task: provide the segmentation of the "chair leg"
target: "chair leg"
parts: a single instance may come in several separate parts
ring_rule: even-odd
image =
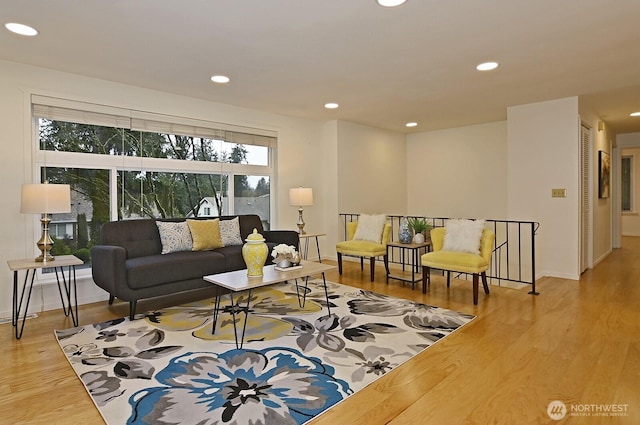
[[[481,274],[483,286],[484,288],[485,294],[489,294],[490,293],[489,288],[487,281],[487,279],[486,272],[482,272]]]
[[[430,268],[426,266],[422,266],[422,292],[425,293],[427,292],[427,289],[430,283]]]
[[[383,259],[385,267],[386,273],[388,276],[389,274],[389,266],[388,255],[384,255]]]
[[[473,274],[473,297],[474,305],[478,305],[478,298],[479,280],[479,275],[477,274]]]
[[[360,257],[361,272],[362,271],[364,270],[364,257]]]
[[[338,252],[337,254],[338,266],[339,275],[342,275],[342,254]]]
[[[447,270],[447,286],[449,289],[450,285],[450,271]]]
[[[115,296],[110,294],[108,304],[111,305],[112,305],[115,299]]]
[[[370,279],[372,283],[374,281],[375,269],[375,257],[370,257]]]

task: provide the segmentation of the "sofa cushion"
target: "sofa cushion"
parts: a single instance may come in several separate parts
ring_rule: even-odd
[[[113,245],[123,247],[126,251],[127,258],[133,258],[160,254],[162,249],[158,228],[154,219],[136,219],[134,220],[126,220],[107,222],[102,225],[100,235],[101,245]]]
[[[209,220],[198,220],[188,219],[187,221],[193,241],[192,251],[196,251],[211,250],[225,246],[223,245],[220,234],[219,219]]]
[[[247,214],[245,215],[238,215],[239,219],[241,238],[244,241],[249,235],[253,233],[253,228],[257,229],[258,233],[263,233],[264,228],[261,220],[259,216],[254,214]],[[232,216],[228,218],[233,218]]]
[[[181,251],[191,251],[193,243],[191,233],[188,224],[185,222],[168,222],[156,221],[160,236],[162,247],[162,254]]]
[[[230,220],[223,220],[219,221],[220,235],[224,246],[239,245],[243,244],[242,238],[240,232],[239,218],[236,217]]]
[[[242,251],[242,245],[230,245],[222,248],[216,249],[215,252],[223,255],[225,263],[225,271],[232,271],[236,270],[245,269],[246,265],[243,258]]]
[[[198,278],[208,275],[226,271],[226,261],[223,255],[214,251],[189,251],[187,252],[176,252],[168,254],[161,254],[135,258],[126,261],[126,273],[128,286],[132,289],[140,289],[175,282]],[[180,291],[179,286],[176,291]]]

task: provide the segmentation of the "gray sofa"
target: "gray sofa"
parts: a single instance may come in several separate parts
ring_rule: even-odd
[[[162,254],[162,244],[155,218],[108,222],[101,227],[100,244],[91,248],[92,275],[95,283],[110,294],[109,305],[116,298],[130,302],[130,319],[134,318],[137,300],[168,295],[179,292],[211,287],[211,284],[204,281],[202,276],[247,268],[241,253],[242,245],[232,245],[209,251],[185,251]],[[292,230],[265,231],[258,215],[239,215],[240,233],[243,241],[255,229],[264,236],[270,251],[273,246],[282,243],[299,247],[299,234]],[[221,220],[232,219],[237,216],[222,216]],[[267,256],[266,264],[271,264],[271,257]],[[165,221],[184,221],[184,219],[170,219]]]

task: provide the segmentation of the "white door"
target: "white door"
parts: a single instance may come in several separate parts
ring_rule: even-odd
[[[590,208],[591,157],[590,150],[591,129],[581,124],[580,147],[581,176],[580,180],[581,184],[580,190],[581,194],[580,235],[580,273],[584,272],[589,267],[590,261],[589,262]]]

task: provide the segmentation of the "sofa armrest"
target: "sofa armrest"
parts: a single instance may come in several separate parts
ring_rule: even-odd
[[[291,230],[271,230],[269,231],[263,231],[263,235],[266,241],[270,243],[291,245],[297,248],[299,247],[299,235],[297,231]]]
[[[91,248],[91,262],[93,281],[100,287],[113,296],[120,298],[126,293],[126,251],[123,247],[108,245],[96,245]]]

